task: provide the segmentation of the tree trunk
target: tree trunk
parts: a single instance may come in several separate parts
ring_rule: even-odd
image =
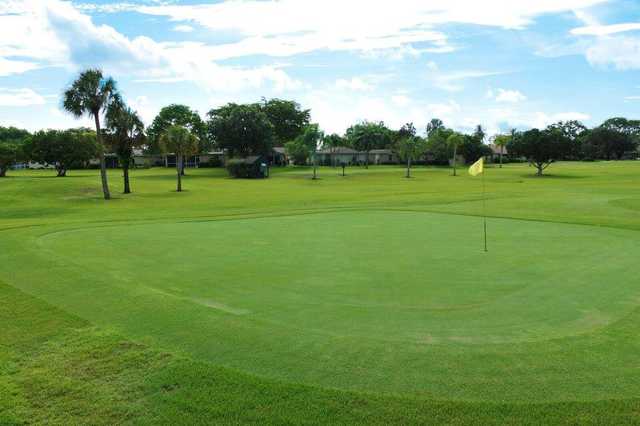
[[[543,175],[543,171],[544,169],[543,164],[539,163],[536,163],[535,166],[537,168],[537,172],[536,174],[537,176],[541,176]]]
[[[411,157],[408,157],[407,162],[406,178],[410,178],[411,161]]]
[[[457,176],[457,168],[456,170],[457,162],[457,145],[458,144],[454,145],[453,162],[453,176]]]
[[[124,189],[123,193],[126,194],[130,194],[131,192],[130,188],[129,171],[129,164],[130,163],[127,162],[123,163],[123,171]]]
[[[369,151],[366,151],[365,168],[368,169],[369,163]]]
[[[101,130],[100,125],[99,112],[94,113],[94,117],[96,129],[96,135],[97,141],[99,148],[99,152],[100,168],[102,188],[105,201],[111,199],[108,184],[106,166],[104,151],[105,148],[102,142]]]
[[[176,167],[177,171],[177,192],[181,192],[182,190],[182,155],[177,155],[177,163]]]
[[[66,168],[62,165],[57,165],[56,168],[57,173],[57,177],[65,177],[66,175]]]
[[[317,168],[316,155],[314,152],[313,157],[313,178],[314,180],[317,179]]]
[[[500,163],[499,168],[502,168],[503,158],[503,148],[501,145],[499,157]]]
[[[6,177],[6,174],[7,168],[3,167],[0,167],[0,178],[2,177]]]

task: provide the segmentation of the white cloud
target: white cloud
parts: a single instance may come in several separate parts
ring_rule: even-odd
[[[74,8],[70,3],[57,0],[27,0],[23,2],[12,2],[8,13],[0,13],[0,26],[3,30],[3,35],[0,39],[0,75],[23,72],[41,66],[62,66],[73,68],[101,65],[108,73],[128,73],[141,80],[170,82],[175,81],[192,81],[209,90],[234,91],[271,85],[276,91],[300,89],[303,83],[293,79],[279,66],[263,66],[251,68],[223,66],[215,62],[221,55],[218,47],[195,42],[173,43],[160,43],[146,37],[127,38],[110,26],[94,24],[91,19]],[[13,57],[27,58],[31,61],[12,59]]]
[[[462,91],[464,88],[463,82],[472,79],[478,79],[509,73],[506,71],[486,71],[472,70],[450,71],[441,71],[436,67],[427,76],[434,86],[443,90],[454,92]]]
[[[513,90],[498,89],[498,92],[495,97],[496,102],[515,103],[524,101],[528,98],[519,91]]]
[[[27,88],[16,89],[0,88],[0,106],[21,107],[25,106],[40,105],[44,104],[46,102],[44,97],[40,95],[31,89]]]
[[[397,106],[401,107],[405,107],[411,103],[411,99],[407,96],[405,95],[399,94],[391,97],[392,103]]]
[[[173,27],[173,31],[187,33],[193,32],[194,30],[195,29],[191,26],[187,25],[177,25]]]
[[[586,49],[586,58],[591,65],[599,67],[605,67],[612,66],[616,69],[621,70],[640,69],[640,38],[636,37],[619,36],[617,37],[601,37],[594,41],[593,44]]]
[[[625,32],[631,31],[635,31],[640,30],[640,23],[621,23],[623,24],[603,25],[597,25],[585,26],[572,29],[570,33],[574,35],[580,35],[603,36]]]
[[[219,58],[263,54],[274,56],[286,56],[323,49],[370,52],[390,50],[400,56],[408,54],[416,55],[423,51],[433,53],[451,52],[456,47],[449,45],[446,34],[433,29],[439,25],[451,23],[473,24],[507,28],[524,28],[536,17],[543,14],[584,9],[609,0],[523,0],[507,2],[500,0],[488,0],[481,2],[471,2],[467,0],[400,0],[392,2],[368,2],[364,8],[361,2],[337,0],[318,1],[314,0],[233,0],[213,4],[140,6],[136,9],[141,13],[166,17],[177,22],[192,22],[215,31],[224,31],[239,34],[240,41],[220,46],[216,53]],[[410,46],[414,43],[429,43],[422,50]]]
[[[375,86],[364,78],[358,77],[354,77],[348,80],[344,79],[340,79],[336,80],[335,85],[337,89],[345,90],[360,91],[369,91],[373,90]]]

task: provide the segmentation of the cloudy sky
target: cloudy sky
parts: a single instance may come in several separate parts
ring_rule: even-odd
[[[60,111],[60,94],[82,68],[99,67],[116,79],[127,100],[148,124],[162,106],[172,103],[187,103],[203,115],[210,109],[228,102],[251,102],[272,97],[294,99],[312,111],[312,118],[328,132],[340,132],[359,119],[382,120],[394,128],[412,120],[420,130],[431,118],[438,117],[454,128],[467,130],[481,123],[492,133],[514,128],[540,127],[558,120],[579,119],[592,126],[611,116],[637,117],[640,104],[640,1],[636,0],[379,0],[255,0],[191,1],[131,0],[121,1],[0,0],[0,124],[36,129],[46,127],[60,128],[85,124]]]

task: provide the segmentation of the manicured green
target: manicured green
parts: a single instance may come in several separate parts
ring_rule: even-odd
[[[483,253],[481,178],[453,177],[448,169],[417,167],[407,180],[401,167],[350,168],[344,178],[338,169],[320,168],[318,180],[311,180],[309,168],[275,169],[267,180],[233,180],[217,169],[187,170],[184,193],[174,193],[172,169],[133,170],[131,195],[102,200],[96,171],[71,171],[68,178],[53,178],[51,171],[15,172],[0,182],[0,295],[4,302],[0,320],[9,330],[0,337],[0,358],[7,361],[0,371],[0,404],[0,422],[50,418],[57,422],[155,422],[172,420],[242,422],[353,422],[546,423],[585,422],[632,423],[640,421],[640,356],[640,290],[636,263],[640,252],[640,162],[555,163],[542,178],[524,164],[489,168],[486,175],[489,252]],[[119,171],[111,171],[111,186],[116,187]]]

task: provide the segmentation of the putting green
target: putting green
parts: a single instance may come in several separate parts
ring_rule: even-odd
[[[489,253],[482,252],[482,219],[473,217],[394,210],[349,210],[304,215],[163,223],[135,223],[22,230],[8,233],[16,238],[15,265],[30,265],[29,269],[1,266],[11,284],[102,326],[112,326],[136,338],[145,338],[203,359],[251,373],[289,381],[341,388],[425,395],[439,399],[492,400],[587,400],[619,398],[640,392],[640,382],[629,374],[629,365],[637,365],[635,342],[622,339],[628,319],[636,316],[640,297],[637,273],[637,234],[633,231],[555,223],[500,219],[489,220]]]

